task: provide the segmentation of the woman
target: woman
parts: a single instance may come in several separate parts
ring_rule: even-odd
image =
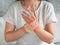
[[[5,39],[7,42],[16,41],[16,45],[48,45],[52,45],[52,43],[54,39],[54,32],[55,28],[54,30],[55,22],[56,24],[57,20],[55,16],[54,9],[51,3],[47,2],[48,1],[34,0],[20,0],[16,2],[8,9],[8,11],[4,17],[5,21],[6,20],[5,35]],[[44,44],[43,43],[44,41]]]

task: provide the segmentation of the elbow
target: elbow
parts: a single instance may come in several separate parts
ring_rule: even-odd
[[[6,42],[10,42],[6,37],[5,40]]]
[[[49,45],[50,44],[53,42],[54,38],[54,37],[51,38],[46,41]]]
[[[7,42],[11,42],[11,38],[12,37],[8,36],[8,34],[5,34],[5,41]]]
[[[46,43],[50,44],[54,41],[52,40],[50,40]]]
[[[5,40],[6,42],[10,42],[9,37],[8,39],[7,35],[5,35]]]

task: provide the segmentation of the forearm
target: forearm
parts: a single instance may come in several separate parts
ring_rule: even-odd
[[[39,38],[46,42],[51,43],[54,37],[55,36],[51,33],[54,31],[50,30],[50,26],[52,29],[52,23],[51,25],[50,23],[49,28],[47,31],[39,27],[40,28],[36,29],[35,33],[37,34]],[[35,31],[36,26],[39,25],[38,22],[38,18],[34,10],[32,13],[32,11],[28,9],[29,14],[25,12],[22,13],[23,18],[27,23],[31,25],[31,26]],[[28,15],[30,16],[27,16]],[[48,30],[49,30],[49,31],[48,32]]]
[[[51,43],[53,40],[54,36],[50,33],[40,27],[41,28],[38,28],[35,32],[39,38],[48,43]]]
[[[17,30],[16,31],[7,33],[5,34],[5,38],[7,42],[14,41],[20,38],[26,34],[26,32],[22,29],[24,28],[21,28]]]

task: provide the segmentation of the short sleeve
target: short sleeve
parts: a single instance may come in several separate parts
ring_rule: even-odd
[[[46,18],[46,21],[45,19],[46,23],[47,24],[53,22],[57,23],[55,22],[57,22],[57,18],[56,18],[53,5],[50,3],[49,3],[46,9],[46,16],[45,14]]]
[[[10,7],[6,13],[3,17],[5,21],[9,23],[14,25],[14,8],[15,7],[11,6]]]
[[[5,22],[3,18],[1,16],[0,19],[0,45],[12,45],[16,44],[16,41],[8,42],[5,41],[5,34],[4,36],[5,32],[4,34],[5,30]]]
[[[9,23],[13,25],[15,25],[14,19],[15,21],[14,16],[14,6],[13,5],[11,6],[10,7],[6,13],[2,18],[4,19],[4,21]],[[12,45],[16,44],[16,41],[8,42],[8,44],[5,40],[4,33],[4,29],[3,31],[3,35],[2,33],[3,37],[2,39],[3,41],[2,45],[4,43],[5,44],[6,42],[7,45],[12,44],[10,45],[14,44]],[[5,30],[5,27],[4,28]]]

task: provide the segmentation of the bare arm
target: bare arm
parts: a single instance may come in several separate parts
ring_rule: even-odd
[[[54,37],[54,27],[55,23],[54,22],[50,23],[45,26],[45,29],[44,29],[41,27],[40,26],[38,23],[38,18],[35,13],[35,12],[30,11],[32,10],[28,10],[31,15],[30,15],[25,12],[22,13],[22,15],[24,19],[27,23],[31,25],[31,26],[34,30],[34,31],[40,39],[48,43],[51,43],[53,41]],[[28,15],[30,16],[27,16]]]
[[[51,43],[53,41],[54,37],[54,27],[55,23],[50,23],[45,26],[45,30],[41,28],[39,30],[35,31],[35,32],[39,38],[48,43]]]
[[[5,38],[7,42],[14,41],[20,38],[26,34],[26,33],[23,28],[22,26],[20,29],[19,29],[15,31],[15,26],[7,22],[6,24],[5,31]]]

